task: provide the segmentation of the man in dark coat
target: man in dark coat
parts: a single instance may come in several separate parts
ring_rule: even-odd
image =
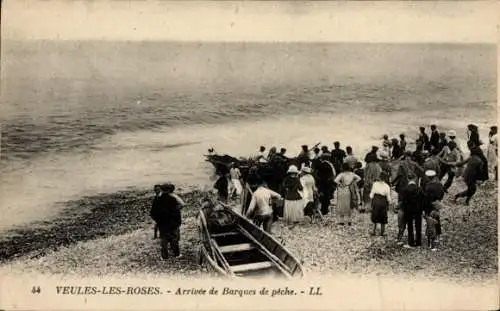
[[[440,135],[437,129],[437,126],[433,124],[430,128],[431,128],[431,131],[430,144],[432,147],[432,149],[439,149],[440,137]]]
[[[335,190],[335,185],[334,180],[336,173],[333,165],[329,161],[331,155],[327,153],[323,153],[321,157],[321,161],[318,165],[318,167],[315,174],[321,207],[321,212],[323,216],[329,213],[329,206]]]
[[[157,199],[154,202],[150,214],[152,218],[157,224],[159,229],[161,242],[161,255],[163,259],[168,259],[168,245],[177,259],[181,257],[179,247],[181,219],[181,211],[182,205],[179,199],[174,194],[175,186],[172,184],[161,185],[161,192]]]
[[[398,244],[403,245],[402,239],[404,232],[405,226],[408,228],[408,247],[421,246],[422,228],[422,206],[423,194],[421,189],[418,185],[416,175],[409,178],[410,179],[407,185],[401,190],[400,197],[400,208],[402,209],[404,222],[404,226],[399,228],[398,239]]]
[[[432,170],[426,170],[425,174],[429,181],[425,185],[423,193],[424,197],[423,204],[423,210],[426,216],[430,216],[431,212],[435,211],[435,220],[437,221],[436,226],[436,233],[438,238],[441,234],[441,226],[438,207],[436,207],[436,203],[442,201],[445,193],[443,184],[440,181],[438,176],[436,172]]]
[[[229,178],[228,174],[225,170],[219,177],[214,185],[214,187],[217,191],[219,200],[225,203],[229,202],[228,201],[229,195],[229,187],[228,189],[229,183]]]
[[[336,172],[339,173],[341,172],[342,165],[344,162],[344,160],[347,156],[345,151],[341,149],[340,148],[340,142],[336,141],[335,143],[334,141],[334,150],[332,150],[331,155],[331,162],[334,166]]]
[[[417,144],[422,144],[424,150],[430,151],[431,150],[431,146],[429,137],[426,133],[425,131],[425,127],[421,127],[419,128],[420,132],[419,136],[417,140]]]

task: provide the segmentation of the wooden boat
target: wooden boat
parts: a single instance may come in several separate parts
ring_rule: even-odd
[[[283,246],[273,237],[227,205],[223,205],[223,210],[233,218],[233,224],[224,228],[215,230],[208,225],[205,210],[200,211],[199,218],[199,229],[202,242],[201,249],[201,264],[205,263],[218,273],[227,277],[256,277],[260,276],[294,278],[304,276],[303,269],[299,261]],[[242,203],[243,208],[251,197],[251,190],[246,186],[247,195],[243,196]]]

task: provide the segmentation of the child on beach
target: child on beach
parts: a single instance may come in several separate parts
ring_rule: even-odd
[[[439,213],[437,210],[433,210],[429,215],[425,215],[424,217],[426,221],[426,234],[427,238],[428,246],[432,251],[437,251],[437,230]]]

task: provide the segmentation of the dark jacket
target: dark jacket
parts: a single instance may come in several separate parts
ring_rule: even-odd
[[[483,170],[484,164],[481,158],[478,154],[471,154],[470,158],[468,159],[466,167],[463,174],[463,178],[465,183],[468,184],[476,183],[476,181],[480,180],[482,176],[483,174],[484,176]]]
[[[436,129],[436,131],[431,132],[430,143],[434,148],[438,148],[440,142],[440,138],[439,133]]]
[[[282,193],[285,200],[299,200],[302,198],[299,192],[303,190],[303,188],[299,178],[298,177],[286,176],[283,182],[282,190],[283,189]]]
[[[341,149],[333,149],[331,153],[332,159],[332,163],[338,175],[338,173],[340,173],[342,165],[344,161],[344,160],[347,156],[345,151]]]
[[[429,151],[431,150],[431,146],[429,136],[425,133],[420,133],[418,140],[423,146],[424,149]]]
[[[159,197],[154,199],[152,207],[150,213],[151,218],[161,227],[166,227],[173,230],[179,228],[182,221],[181,216],[180,205],[177,199],[168,194],[164,193]]]
[[[429,215],[430,213],[434,208],[432,204],[433,202],[440,201],[443,199],[444,195],[444,188],[440,181],[438,180],[434,180],[427,183],[426,184],[424,190],[424,207],[423,207],[426,214]]]
[[[476,146],[480,146],[481,143],[480,142],[479,133],[471,130],[468,142],[471,143],[472,143]]]
[[[398,174],[394,183],[396,187],[395,191],[399,193],[408,185],[409,179],[422,177],[425,175],[423,170],[416,162],[412,161],[404,160],[400,165],[398,170]]]
[[[214,188],[217,189],[218,193],[219,193],[222,195],[228,195],[228,178],[225,176],[221,176],[216,182],[214,185]]]
[[[401,191],[400,195],[401,197],[399,201],[401,202],[401,207],[405,215],[409,216],[412,215],[418,215],[422,213],[423,194],[421,188],[415,183],[410,183],[405,186]]]
[[[367,163],[374,162],[378,162],[378,157],[376,152],[374,152],[370,151],[370,152],[366,154],[364,161]]]
[[[398,159],[403,156],[404,152],[404,151],[399,144],[395,144],[394,146],[393,144],[392,155],[392,159]]]

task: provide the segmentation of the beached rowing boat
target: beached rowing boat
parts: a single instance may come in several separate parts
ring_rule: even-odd
[[[229,206],[224,205],[223,213],[231,219],[230,223],[223,226],[215,226],[211,225],[205,210],[201,210],[199,214],[199,227],[201,239],[201,264],[205,263],[219,274],[229,277],[253,277],[264,276],[292,278],[304,276],[302,264],[283,246],[273,237],[258,227],[245,217],[234,211]],[[243,202],[249,199],[248,195]]]

